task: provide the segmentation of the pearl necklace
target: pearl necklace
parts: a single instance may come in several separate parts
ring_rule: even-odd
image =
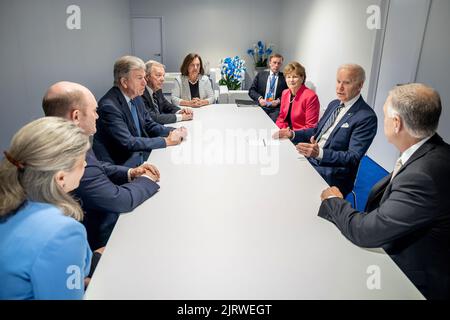
[[[198,81],[200,79],[197,78],[193,83],[189,78],[188,80],[190,84],[195,85]]]

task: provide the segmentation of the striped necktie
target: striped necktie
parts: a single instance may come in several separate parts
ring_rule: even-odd
[[[331,128],[334,123],[340,112],[345,106],[344,102],[343,104],[342,102],[333,112],[329,117],[326,122],[316,139],[317,142],[320,142],[319,141],[323,135],[324,134]]]
[[[153,92],[152,96],[155,109],[155,111],[159,114],[160,112],[159,105],[157,97],[156,92]]]

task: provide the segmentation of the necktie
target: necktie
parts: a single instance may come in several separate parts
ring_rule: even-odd
[[[270,80],[269,89],[269,90],[267,94],[266,100],[270,101],[274,100],[275,97],[274,96],[275,89],[276,75],[274,74],[273,73]]]
[[[156,93],[154,92],[152,95],[154,105],[155,109],[158,112],[156,113],[160,113],[158,101]]]
[[[324,133],[328,131],[329,128],[333,125],[341,110],[345,107],[344,103],[341,103],[338,108],[337,107],[329,117],[326,122],[316,139],[317,143],[320,140]]]
[[[392,180],[396,175],[401,168],[403,164],[401,160],[401,158],[399,158],[396,162],[394,169],[391,176],[391,182]]]
[[[134,123],[138,133],[139,138],[141,135],[141,133],[139,121],[138,117],[137,110],[136,106],[133,100],[130,100],[130,108]]]

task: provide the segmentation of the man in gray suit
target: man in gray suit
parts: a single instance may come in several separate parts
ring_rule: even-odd
[[[399,150],[400,156],[392,174],[378,182],[370,192],[365,212],[357,212],[344,200],[340,191],[335,186],[324,190],[321,196],[322,202],[319,212],[319,216],[333,222],[350,241],[359,246],[369,248],[382,247],[422,293],[427,299],[450,299],[450,198],[448,194],[448,179],[450,175],[450,146],[436,133],[442,108],[439,94],[431,88],[421,84],[409,84],[395,87],[390,93],[384,106],[384,131],[388,141]]]

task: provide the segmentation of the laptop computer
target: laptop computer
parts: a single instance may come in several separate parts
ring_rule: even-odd
[[[258,107],[258,105],[252,100],[250,100],[236,99],[235,102],[236,103],[238,107]]]

